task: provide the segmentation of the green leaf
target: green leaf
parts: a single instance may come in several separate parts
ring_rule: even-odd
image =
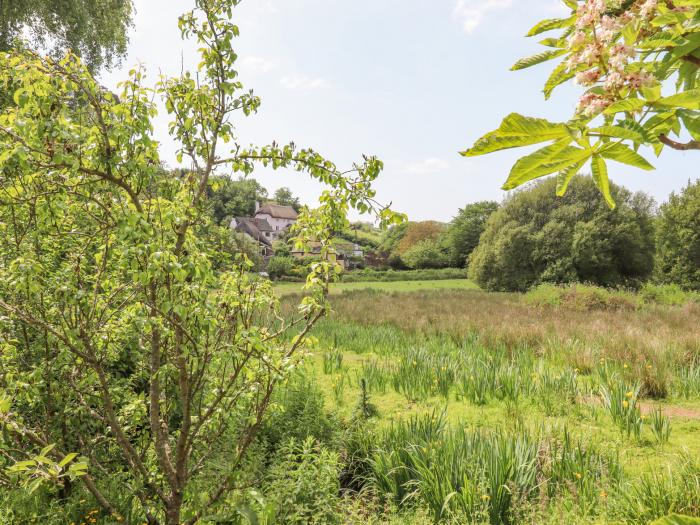
[[[636,167],[645,170],[650,171],[655,169],[649,162],[640,155],[626,145],[619,143],[612,143],[614,144],[609,144],[600,149],[599,153],[605,158]]]
[[[59,466],[62,467],[66,466],[69,463],[79,455],[76,453],[71,453],[67,455],[59,462]]]
[[[568,127],[564,124],[548,122],[547,120],[527,117],[514,113],[505,118],[499,128],[479,139],[472,148],[461,153],[464,157],[477,156],[501,150],[535,144],[563,138],[569,135]]]
[[[670,107],[679,107],[696,110],[700,110],[700,89],[693,89],[671,96],[662,98],[656,101],[655,105]]]
[[[46,457],[48,453],[52,451],[55,447],[55,444],[51,444],[43,448],[39,455],[39,456],[43,457]]]
[[[573,177],[577,175],[580,170],[585,164],[587,159],[585,159],[561,171],[557,176],[557,185],[556,192],[557,196],[564,196]]]
[[[640,29],[640,24],[635,20],[630,21],[632,22],[627,23],[624,27],[622,31],[622,35],[625,41],[626,45],[631,45],[635,43],[638,37]]]
[[[592,132],[597,133],[603,136],[631,140],[637,143],[645,143],[646,141],[644,136],[637,131],[616,125],[609,126],[603,126],[589,130]]]
[[[506,190],[513,189],[531,180],[563,170],[579,162],[590,155],[589,151],[569,145],[573,139],[566,137],[518,160],[513,167],[506,182],[502,188]]]
[[[558,38],[545,38],[538,43],[544,46],[555,48],[567,48],[568,44],[566,39]]]
[[[567,53],[568,49],[560,49],[556,50],[548,50],[529,57],[518,60],[511,68],[511,71],[525,69],[563,55]]]
[[[640,110],[648,104],[644,99],[633,98],[629,98],[618,101],[612,104],[607,108],[605,109],[604,114],[609,115],[613,115],[620,112],[634,112]]]
[[[617,206],[611,194],[607,166],[604,159],[599,155],[594,155],[591,161],[592,177],[605,199],[610,208],[613,209]]]
[[[685,12],[671,11],[665,13],[658,16],[651,21],[651,25],[657,27],[682,23],[689,19],[693,15]]]
[[[700,115],[696,116],[693,116],[685,114],[681,114],[681,118],[686,128],[691,136],[695,140],[700,140]],[[1,404],[0,406],[0,414],[2,411]]]
[[[580,65],[572,70],[569,70],[568,65],[566,61],[562,61],[551,73],[546,82],[543,90],[546,100],[549,99],[554,89],[560,85],[575,77],[576,73],[589,68],[585,65]]]
[[[665,517],[663,517],[649,524],[652,525],[700,525],[700,519],[698,518],[688,516],[684,516],[676,514],[672,514]]]
[[[545,32],[555,29],[564,28],[573,25],[577,17],[573,16],[565,19],[562,18],[558,19],[549,19],[543,20],[538,23],[528,32],[526,36],[531,37],[539,34]]]

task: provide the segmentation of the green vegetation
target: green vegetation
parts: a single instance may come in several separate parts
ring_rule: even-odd
[[[478,246],[470,258],[469,277],[486,289],[504,291],[525,291],[535,284],[545,282],[563,283],[574,282],[589,282],[605,286],[634,286],[642,283],[652,274],[654,259],[654,234],[652,218],[653,201],[643,194],[633,194],[614,185],[610,188],[618,203],[617,209],[611,210],[599,199],[593,179],[585,177],[577,177],[571,181],[567,195],[559,198],[554,193],[555,179],[550,179],[513,195],[491,216]]]
[[[656,277],[660,282],[677,284],[686,289],[700,291],[700,180],[688,185],[679,195],[672,194],[667,202],[661,208],[658,224],[657,257],[657,268]]]
[[[699,452],[700,395],[687,396],[684,384],[697,368],[686,356],[698,350],[698,308],[645,305],[632,309],[600,309],[598,305],[551,308],[531,305],[517,295],[457,290],[390,295],[367,291],[342,294],[333,300],[335,314],[319,323],[315,332],[321,350],[307,366],[304,376],[317,382],[324,395],[326,408],[348,426],[334,446],[348,463],[351,476],[341,478],[350,491],[360,490],[352,499],[373,508],[367,498],[378,498],[392,515],[401,509],[419,522],[424,511],[432,519],[448,523],[522,524],[561,523],[624,523],[644,525],[675,510],[698,516],[697,491],[700,468],[690,457]],[[377,407],[368,423],[354,424],[358,397]],[[602,322],[611,330],[626,329],[627,337],[615,342],[594,328]]]
[[[462,155],[475,156],[511,148],[549,143],[544,147],[518,160],[513,167],[503,189],[512,189],[540,177],[556,174],[556,194],[566,194],[571,179],[589,162],[594,181],[610,207],[617,201],[609,181],[607,160],[647,170],[655,169],[640,152],[640,147],[650,148],[658,157],[666,146],[679,151],[700,150],[700,45],[700,7],[695,0],[684,1],[680,6],[669,2],[621,0],[584,1],[562,0],[571,13],[567,18],[542,20],[529,31],[528,36],[533,37],[556,30],[559,34],[540,41],[547,50],[517,62],[512,69],[519,70],[551,60],[560,60],[545,84],[545,98],[549,98],[555,88],[574,79],[586,90],[579,100],[574,117],[564,124],[512,114],[505,118],[499,128],[481,138]]]
[[[379,292],[396,293],[437,290],[478,290],[478,286],[466,279],[461,278],[459,279],[421,280],[399,280],[373,281],[343,282],[337,283],[332,286],[330,291],[331,295],[336,295],[351,291],[364,290],[371,290]],[[274,285],[275,291],[282,296],[293,294],[302,294],[304,284],[299,282],[283,283],[279,282]]]
[[[375,202],[373,184],[384,166],[369,155],[346,172],[313,150],[275,144],[244,148],[234,135],[235,119],[255,113],[261,102],[239,82],[233,43],[240,30],[231,20],[238,0],[199,0],[178,22],[182,36],[198,43],[198,68],[148,86],[141,68],[130,71],[118,96],[103,88],[83,62],[71,52],[58,59],[39,55],[21,46],[0,55],[0,87],[13,95],[0,112],[0,519],[4,523],[142,523],[172,525],[230,521],[245,512],[242,491],[253,484],[256,466],[267,461],[259,435],[276,390],[298,365],[316,322],[329,310],[325,289],[336,276],[337,267],[327,262],[315,265],[308,276],[309,290],[292,316],[282,317],[271,283],[252,274],[253,263],[237,251],[234,258],[222,248],[231,233],[213,223],[207,191],[216,168],[247,176],[259,165],[304,172],[326,187],[316,210],[305,209],[294,227],[299,246],[306,249],[314,242],[322,262],[330,255],[333,231],[348,229],[350,210],[367,213],[383,226],[402,222],[402,217]],[[170,134],[189,170],[170,174],[161,167],[158,141],[152,136],[157,99],[167,108]],[[315,471],[326,471],[335,455],[305,461],[313,448],[304,442],[282,445],[280,462],[304,461],[295,478],[300,483]],[[310,495],[278,492],[280,507],[296,501],[317,508],[288,516],[301,522],[327,503]],[[279,471],[270,468],[269,486],[280,486]]]
[[[39,49],[48,49],[58,56],[66,49],[72,49],[93,71],[115,65],[125,55],[128,41],[127,32],[131,25],[133,5],[131,0],[110,0],[106,6],[104,2],[87,2],[79,0],[20,0],[0,3],[0,51],[8,51],[17,40],[31,35],[31,45]]]

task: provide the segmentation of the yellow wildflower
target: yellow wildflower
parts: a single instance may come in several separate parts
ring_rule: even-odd
[[[629,406],[629,402],[626,400],[624,400],[622,404],[624,408],[628,408]]]

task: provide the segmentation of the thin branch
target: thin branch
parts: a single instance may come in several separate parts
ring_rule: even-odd
[[[700,141],[692,141],[685,143],[678,142],[669,138],[666,134],[659,135],[659,140],[664,144],[676,150],[682,151],[695,150],[700,150]]]

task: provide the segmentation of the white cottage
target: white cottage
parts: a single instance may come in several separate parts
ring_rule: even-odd
[[[256,208],[255,218],[267,221],[271,228],[274,239],[279,238],[287,228],[296,222],[298,215],[296,211],[291,206],[283,206],[275,204],[267,203]]]

